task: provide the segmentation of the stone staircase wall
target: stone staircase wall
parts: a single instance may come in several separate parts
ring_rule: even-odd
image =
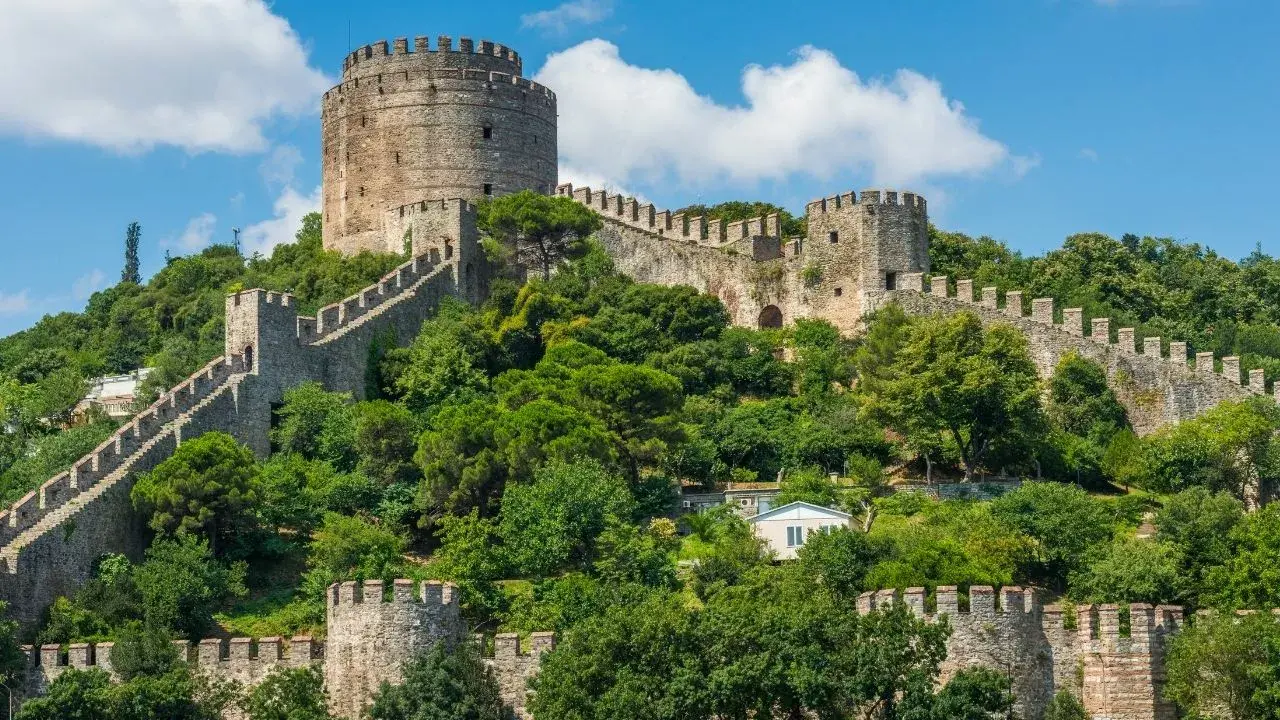
[[[322,308],[315,318],[298,318],[290,295],[254,290],[228,297],[228,356],[215,359],[133,418],[96,449],[0,514],[0,599],[9,604],[10,615],[28,630],[38,626],[45,608],[59,596],[69,594],[91,577],[101,556],[117,552],[140,560],[147,543],[146,523],[133,511],[130,494],[138,473],[148,471],[172,455],[178,445],[211,430],[228,433],[263,456],[268,453],[272,406],[282,400],[284,390],[309,380],[322,381],[329,389],[364,396],[371,358],[370,346],[376,339],[392,345],[408,343],[446,295],[456,294],[459,263],[476,259],[460,255],[448,263],[424,254],[393,270],[379,282],[338,303]],[[240,301],[257,303],[252,309]]]

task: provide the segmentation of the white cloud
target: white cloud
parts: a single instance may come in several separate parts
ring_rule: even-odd
[[[72,290],[72,294],[75,299],[80,300],[87,299],[95,292],[102,289],[106,286],[106,277],[104,272],[100,269],[96,268],[77,279],[73,284]]]
[[[281,188],[291,186],[294,181],[297,167],[303,162],[301,151],[293,145],[285,144],[275,146],[270,154],[265,157],[260,164],[259,171],[265,183],[271,188]]]
[[[1041,162],[1041,157],[1038,152],[1028,156],[1011,156],[1010,163],[1013,173],[1016,178],[1021,178],[1034,169],[1040,166]]]
[[[196,252],[210,245],[212,241],[217,222],[215,214],[205,212],[191,219],[178,237],[169,237],[162,240],[161,245],[170,248],[174,248],[184,253]]]
[[[909,70],[901,70],[890,80],[863,81],[829,52],[808,46],[800,49],[792,65],[748,66],[740,79],[746,105],[725,106],[697,93],[685,78],[674,71],[643,68],[625,63],[614,44],[596,38],[549,57],[535,79],[557,90],[560,115],[559,142],[561,165],[620,184],[659,180],[671,176],[692,187],[728,182],[745,183],[804,174],[825,178],[850,169],[868,172],[874,182],[888,184],[920,183],[937,176],[975,174],[1009,163],[1015,172],[1030,169],[1038,160],[1014,157],[1002,143],[984,136],[960,103],[945,97],[938,82]]]
[[[569,0],[554,8],[521,15],[522,28],[535,28],[558,33],[565,33],[571,25],[585,25],[597,23],[611,16],[614,9],[612,0]]]
[[[242,208],[246,198],[244,191],[239,191],[229,199],[229,205],[233,211],[238,211]]]
[[[1084,159],[1095,163],[1099,160],[1099,156],[1096,150],[1087,147],[1081,149],[1079,152],[1079,156]]]
[[[322,194],[319,186],[309,195],[303,195],[291,187],[286,187],[274,203],[274,217],[246,227],[241,234],[242,252],[247,256],[257,253],[268,255],[275,246],[294,241],[304,215],[320,209]]]
[[[27,289],[14,293],[8,293],[0,290],[0,315],[11,315],[25,313],[30,307],[30,302]]]
[[[330,82],[308,62],[306,49],[286,20],[272,13],[264,0],[5,0],[0,18],[0,42],[10,61],[0,64],[0,132],[81,142],[121,151],[142,151],[157,145],[174,145],[190,151],[252,151],[264,149],[263,125],[274,116],[312,113]]]

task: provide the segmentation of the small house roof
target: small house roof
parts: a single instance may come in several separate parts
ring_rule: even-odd
[[[801,501],[795,501],[746,519],[752,523],[765,520],[790,519],[814,519],[829,518],[847,521],[853,517],[849,514],[829,508]]]

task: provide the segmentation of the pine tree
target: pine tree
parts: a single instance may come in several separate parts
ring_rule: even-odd
[[[131,223],[127,226],[125,245],[125,261],[121,277],[122,282],[130,282],[139,285],[141,281],[138,252],[141,232],[141,225],[136,221]]]

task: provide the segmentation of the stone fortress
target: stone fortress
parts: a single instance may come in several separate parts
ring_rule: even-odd
[[[434,49],[421,37],[365,46],[345,58],[341,83],[324,95],[322,122],[324,246],[349,254],[368,249],[409,253],[410,260],[358,294],[300,318],[291,295],[249,289],[226,298],[226,352],[136,415],[95,450],[0,514],[0,595],[24,629],[36,628],[46,607],[87,580],[106,552],[140,558],[149,538],[128,497],[136,477],[167,458],[179,444],[204,432],[224,431],[266,456],[273,409],[287,389],[307,380],[364,397],[372,344],[408,343],[446,295],[477,303],[485,299],[490,269],[479,246],[474,200],[525,189],[566,196],[595,210],[605,223],[599,237],[621,271],[642,282],[689,285],[721,298],[737,325],[779,327],[800,318],[825,318],[846,333],[856,332],[864,314],[893,301],[910,313],[973,311],[986,323],[1011,323],[1026,335],[1037,366],[1045,376],[1066,352],[1077,352],[1102,364],[1141,433],[1189,418],[1223,400],[1265,393],[1262,371],[1254,370],[1242,385],[1238,358],[1224,358],[1218,372],[1211,354],[1199,353],[1191,366],[1184,344],[1146,337],[1139,354],[1133,328],[1111,329],[1106,318],[1091,318],[1087,330],[1080,308],[1055,309],[1051,299],[1028,299],[1016,290],[983,289],[977,298],[971,281],[929,276],[926,200],[909,192],[865,190],[810,202],[807,237],[783,238],[776,215],[731,223],[676,214],[611,193],[557,184],[555,93],[521,77],[520,56],[503,45],[439,37]],[[1172,717],[1172,709],[1159,700],[1163,640],[1181,624],[1180,609],[1132,605],[1129,634],[1122,636],[1116,607],[1042,608],[1030,589],[970,587],[966,610],[956,589],[943,587],[930,610],[922,589],[864,595],[859,610],[900,600],[923,616],[949,615],[954,628],[946,672],[971,664],[991,665],[1011,673],[1024,717],[1035,718],[1056,689],[1079,694],[1093,717],[1136,720]],[[392,588],[344,583],[331,589],[325,642],[280,638],[207,640],[182,651],[203,670],[252,685],[276,665],[321,662],[335,713],[353,720],[381,680],[396,680],[406,657],[436,642],[465,640],[452,586],[397,581]],[[536,634],[526,655],[512,636],[498,636],[492,660],[509,705],[523,707],[525,681],[554,643],[547,634]],[[110,645],[31,649],[28,694],[38,693],[66,667],[110,666]]]

